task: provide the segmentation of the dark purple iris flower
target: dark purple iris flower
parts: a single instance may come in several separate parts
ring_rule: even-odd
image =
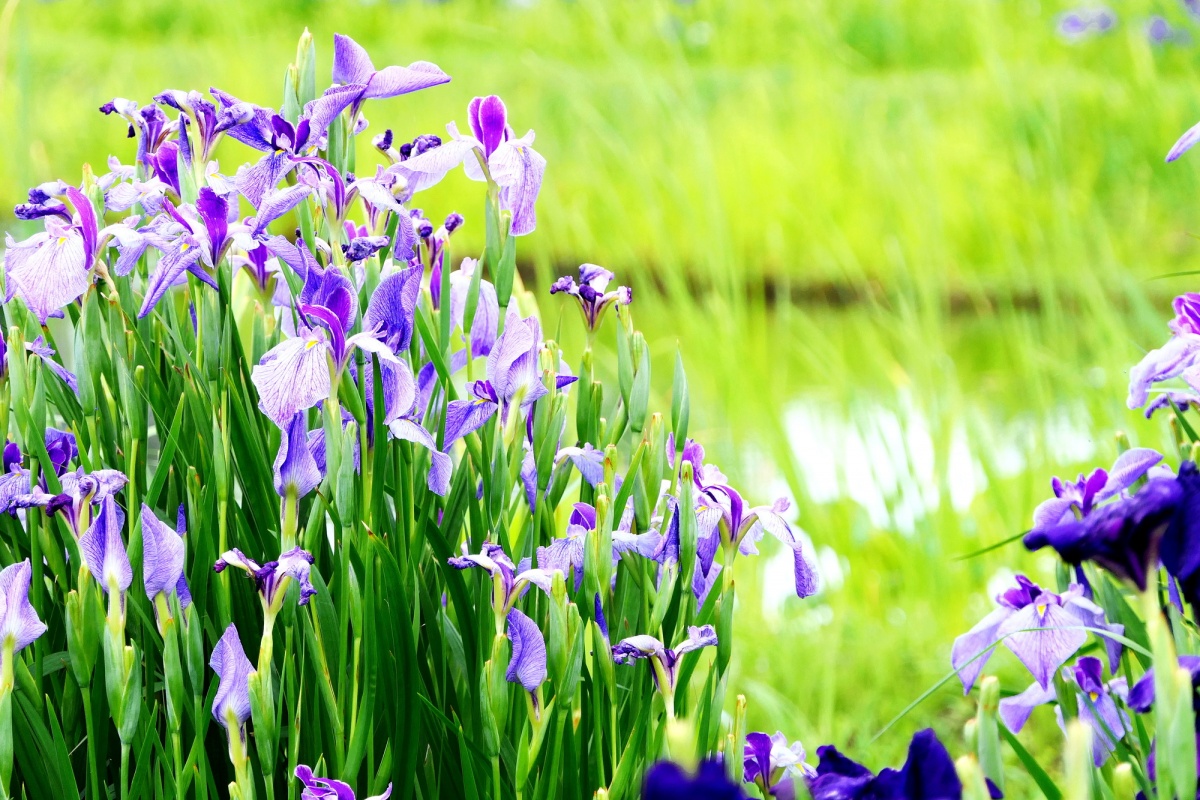
[[[656,762],[647,772],[642,787],[642,800],[743,800],[746,796],[742,788],[729,778],[722,763],[717,760],[707,760],[701,763],[694,774],[690,774],[677,764],[667,761]]]
[[[1046,591],[1022,575],[1017,575],[1015,586],[996,597],[998,607],[966,633],[955,638],[950,661],[957,672],[967,694],[994,652],[993,645],[1001,640],[1031,673],[1041,687],[1049,688],[1057,670],[1087,642],[1089,628],[1122,635],[1123,625],[1107,623],[1102,609],[1087,598],[1081,584],[1072,584],[1062,595]],[[1115,666],[1120,657],[1121,645],[1111,638],[1104,637],[1110,661]]]
[[[609,307],[617,304],[626,305],[632,303],[632,290],[622,285],[611,291],[605,291],[615,276],[609,270],[594,264],[582,264],[579,269],[579,283],[569,276],[564,276],[555,281],[550,290],[551,294],[566,293],[575,297],[578,301],[585,324],[589,331],[594,331],[600,324]]]
[[[304,787],[300,796],[302,800],[355,800],[354,792],[349,785],[341,781],[330,778],[319,778],[315,777],[310,767],[303,765],[297,765],[294,776],[299,779]],[[387,800],[391,797],[392,787],[390,783],[383,794],[366,798],[366,800]]]
[[[1078,688],[1077,703],[1078,716],[1093,729],[1093,761],[1098,768],[1104,764],[1115,748],[1114,734],[1119,738],[1131,729],[1128,717],[1117,705],[1116,701],[1126,702],[1128,693],[1125,678],[1116,678],[1106,683],[1103,679],[1103,666],[1100,660],[1091,656],[1079,658],[1074,666],[1063,670],[1064,678]],[[999,716],[1012,733],[1019,733],[1035,707],[1059,700],[1054,686],[1046,688],[1034,683],[1022,693],[1002,699],[999,706]],[[1061,708],[1055,708],[1059,724],[1066,732]]]
[[[878,775],[843,755],[832,744],[817,749],[821,762],[807,781],[813,800],[957,800],[962,797],[962,785],[950,755],[931,729],[926,729],[915,734],[910,744],[907,761],[900,770],[884,769]],[[999,796],[992,786],[994,798]]]
[[[98,470],[87,474],[80,468],[73,472],[65,472],[59,476],[61,491],[58,495],[46,494],[44,482],[40,482],[30,493],[17,499],[14,504],[21,507],[41,506],[45,508],[47,514],[61,514],[77,538],[84,534],[92,510],[122,489],[129,480],[119,470]]]
[[[243,570],[254,580],[266,613],[272,616],[280,608],[288,587],[294,579],[299,586],[299,605],[306,605],[316,592],[310,580],[310,575],[313,556],[297,546],[281,554],[278,559],[261,565],[237,549],[226,551],[214,565],[214,571],[219,573],[231,566]]]

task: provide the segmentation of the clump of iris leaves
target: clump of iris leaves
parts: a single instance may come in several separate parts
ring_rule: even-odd
[[[498,96],[476,97],[443,134],[385,129],[360,148],[371,113],[392,113],[393,99],[450,82],[432,62],[379,68],[351,38],[334,36],[332,86],[318,92],[314,40],[304,33],[277,111],[220,91],[165,91],[146,103],[116,97],[99,108],[129,144],[102,172],[37,185],[15,213],[36,232],[6,243],[1,429],[6,433],[0,484],[0,756],[0,797],[110,798],[771,797],[942,799],[1000,797],[1007,785],[1057,798],[1196,795],[1196,703],[1200,645],[1188,608],[1200,595],[1200,482],[1187,410],[1200,402],[1200,295],[1178,298],[1169,342],[1132,370],[1130,406],[1172,414],[1178,463],[1124,442],[1113,469],[1054,483],[1024,544],[1057,549],[1063,564],[1053,591],[1020,575],[985,619],[955,642],[950,675],[980,697],[956,759],[930,729],[915,734],[903,766],[873,771],[826,745],[811,763],[799,741],[745,728],[746,703],[730,685],[736,567],[768,533],[791,553],[795,593],[804,599],[820,589],[805,537],[791,524],[787,499],[753,507],[688,435],[690,408],[683,362],[654,389],[649,344],[633,323],[633,292],[605,268],[588,263],[535,296],[516,275],[517,238],[536,232],[537,199],[548,165]],[[1066,737],[1062,764],[1040,765],[1017,737],[1040,705],[1052,706]],[[458,168],[481,187],[476,214],[419,209],[421,193]],[[538,320],[547,303],[577,305],[583,351],[564,353]],[[1032,684],[1005,692],[983,669],[1001,644],[1031,672]],[[455,252],[453,233],[467,223],[484,226],[486,247],[473,257]],[[224,139],[247,162],[224,172],[213,153]],[[1149,397],[1153,385],[1178,378],[1187,384]],[[1190,131],[1170,155],[1178,158],[1200,135]]]

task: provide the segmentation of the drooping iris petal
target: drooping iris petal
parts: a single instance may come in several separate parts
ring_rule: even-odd
[[[496,403],[475,399],[452,401],[447,405],[444,440],[447,446],[453,442],[479,429],[496,413],[499,407]]]
[[[235,625],[230,624],[213,650],[209,663],[219,680],[217,692],[213,702],[212,715],[225,728],[231,739],[235,733],[244,740],[244,727],[251,714],[251,706],[249,692],[249,677],[256,672],[245,654]],[[236,722],[237,731],[228,729],[231,720]]]
[[[13,653],[19,652],[47,631],[47,627],[39,618],[36,611],[31,605],[28,597],[31,584],[32,573],[31,562],[27,559],[0,569],[0,642],[13,640]]]
[[[147,596],[152,602],[159,593],[168,594],[172,591],[177,591],[182,580],[186,593],[186,579],[184,575],[185,549],[182,533],[161,522],[149,507],[143,504],[141,509],[144,583]],[[185,596],[181,592],[180,597],[181,606],[186,607]],[[190,602],[190,593],[186,599]]]
[[[328,362],[330,349],[322,330],[309,330],[302,335],[283,341],[265,354],[259,364],[253,368],[251,378],[259,393],[259,408],[278,426],[283,427],[298,413],[314,406],[319,401],[330,397],[331,381]]]
[[[418,265],[400,271],[384,279],[373,293],[363,321],[363,330],[372,331],[396,353],[407,350],[411,344],[416,304],[419,296],[422,267]]]
[[[999,716],[1007,728],[1014,733],[1019,733],[1036,707],[1055,701],[1058,697],[1054,687],[1044,688],[1036,682],[1019,694],[1001,699],[999,706]]]
[[[275,490],[281,497],[286,495],[289,489],[293,491],[296,497],[304,497],[321,483],[322,475],[308,445],[308,437],[307,424],[304,412],[297,412],[281,431],[280,445],[273,465]]]
[[[6,235],[5,270],[7,290],[6,303],[18,295],[43,326],[49,318],[63,316],[62,309],[87,291],[90,282],[84,240],[72,227],[48,219],[47,230],[19,243],[15,242],[10,235]]]
[[[536,202],[544,177],[547,164],[546,159],[532,148],[533,136],[531,131],[524,138],[507,141],[499,147],[489,160],[495,181],[501,186],[500,205],[512,213],[511,235],[522,236],[533,232],[536,227]]]
[[[452,461],[449,455],[438,450],[432,434],[420,424],[410,419],[400,418],[389,423],[389,431],[393,437],[415,443],[424,447],[431,453],[431,463],[427,478],[427,484],[430,490],[441,496],[448,494],[452,469]]]
[[[1200,357],[1200,334],[1175,335],[1160,348],[1148,352],[1139,363],[1130,370],[1130,379],[1127,406],[1132,409],[1140,408],[1147,403],[1149,389],[1152,384],[1178,377],[1194,367]]]
[[[519,610],[514,608],[508,614],[508,635],[512,643],[512,653],[506,673],[506,681],[520,683],[526,691],[534,693],[547,677],[547,654],[545,641],[541,631],[535,622]]]
[[[1041,686],[1046,687],[1050,685],[1057,670],[1087,641],[1088,633],[1082,629],[1079,620],[1065,612],[1057,603],[1057,597],[1044,595],[1032,605],[1027,606],[1008,617],[999,627],[998,636],[1005,636],[1005,644],[1027,668]]]
[[[89,528],[79,539],[80,552],[88,568],[96,578],[106,594],[114,587],[123,595],[132,583],[133,572],[121,533],[126,517],[111,495],[104,498],[100,511]]]
[[[722,763],[715,760],[703,761],[694,775],[688,773],[677,764],[667,761],[659,761],[647,770],[642,789],[641,800],[681,800],[685,798],[695,798],[699,800],[743,800],[746,796],[741,787],[729,778]]]

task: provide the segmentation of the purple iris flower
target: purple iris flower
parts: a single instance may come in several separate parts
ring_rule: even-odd
[[[431,294],[435,308],[440,308],[440,291],[442,264],[446,246],[451,235],[463,225],[464,219],[461,214],[453,212],[445,218],[442,226],[435,231],[429,239],[429,260],[432,266],[431,270],[430,283]]]
[[[184,571],[185,557],[183,514],[178,515],[176,530],[160,521],[150,508],[143,503],[141,511],[143,546],[143,570],[146,595],[157,610],[156,599],[161,595],[166,597],[175,592],[183,609],[191,603],[190,591]]]
[[[831,745],[818,748],[820,763],[807,781],[813,800],[950,800],[962,797],[962,785],[950,755],[931,729],[926,729],[915,734],[910,744],[907,760],[901,770],[885,769],[876,775],[862,765],[846,757]],[[993,786],[993,797],[999,796]]]
[[[1063,669],[1064,678],[1077,686],[1079,690],[1077,697],[1078,716],[1093,729],[1093,754],[1095,766],[1102,766],[1116,747],[1113,736],[1122,737],[1131,729],[1128,717],[1117,705],[1114,700],[1127,701],[1127,686],[1124,678],[1117,678],[1107,682],[1103,682],[1103,667],[1099,658],[1083,657],[1072,667]],[[1053,686],[1045,688],[1035,683],[1021,694],[1002,699],[999,708],[999,716],[1014,734],[1022,729],[1032,712],[1037,706],[1057,701],[1057,695]],[[1055,707],[1060,727],[1066,731],[1061,708]]]
[[[1092,561],[1143,591],[1158,567],[1162,540],[1190,492],[1185,492],[1182,476],[1185,471],[1186,464],[1181,469],[1181,478],[1157,477],[1150,480],[1134,495],[1121,498],[1098,508],[1084,518],[1033,530],[1024,537],[1025,546],[1032,551],[1047,546],[1053,547],[1065,562],[1074,565]],[[1168,571],[1178,568],[1171,556]],[[1193,465],[1186,468],[1193,476],[1196,469]],[[1187,524],[1186,513],[1181,523]]]
[[[283,498],[290,492],[297,498],[304,497],[321,483],[322,475],[309,446],[307,425],[304,412],[297,412],[281,430],[280,444],[273,465],[275,490]]]
[[[596,509],[587,503],[576,503],[569,519],[565,537],[553,539],[549,546],[537,548],[537,561],[540,568],[560,571],[568,578],[574,573],[575,590],[579,591],[583,578],[587,534],[597,528]],[[634,534],[627,528],[612,531],[612,557],[615,564],[622,552],[634,552],[647,558],[653,558],[661,543],[661,537],[655,530],[640,534]]]
[[[128,122],[128,137],[138,139],[137,163],[156,170],[153,156],[165,142],[171,131],[172,126],[164,112],[157,105],[149,104],[139,108],[136,101],[124,98],[115,98],[98,109],[106,115],[117,114]]]
[[[642,789],[641,800],[743,800],[746,796],[742,788],[728,777],[724,766],[720,761],[710,759],[701,763],[695,774],[690,774],[677,764],[667,761],[659,761],[647,770]]]
[[[366,50],[349,37],[341,34],[334,34],[333,82],[341,87],[354,89],[353,99],[349,106],[352,123],[357,117],[364,100],[391,98],[449,82],[452,78],[435,65],[425,61],[418,61],[406,66],[390,66],[380,70],[376,70]]]
[[[390,240],[387,236],[364,236],[352,239],[349,244],[341,245],[342,252],[348,263],[353,264],[363,261],[373,256],[388,245]]]
[[[199,142],[198,156],[201,163],[208,162],[222,133],[234,125],[247,122],[253,114],[253,107],[249,104],[236,105],[218,109],[217,105],[196,91],[167,90],[154,97],[156,102],[174,109],[187,119],[196,130]],[[181,130],[181,140],[187,141]],[[188,164],[192,160],[189,153]]]
[[[111,495],[105,497],[98,514],[88,529],[79,539],[79,549],[84,562],[105,593],[117,592],[123,603],[125,594],[132,582],[133,572],[121,533],[125,519],[124,513]]]
[[[354,792],[349,785],[341,781],[330,778],[319,778],[315,777],[310,767],[303,765],[297,765],[294,776],[299,779],[304,787],[300,796],[302,800],[355,800]],[[387,800],[391,797],[392,787],[390,783],[383,794],[366,798],[366,800]]]
[[[518,236],[530,233],[536,228],[535,204],[544,176],[547,160],[533,149],[534,133],[531,129],[522,138],[517,138],[508,123],[506,106],[498,96],[475,97],[469,104],[468,113],[472,136],[461,135],[455,123],[448,123],[449,141],[388,168],[407,180],[409,190],[415,193],[438,183],[450,170],[462,163],[468,178],[480,181],[490,180],[500,188],[499,201],[501,207],[512,214],[511,233]],[[486,174],[481,163],[486,164]]]
[[[1086,598],[1082,585],[1073,584],[1060,595],[1045,590],[1022,575],[1017,575],[1015,586],[996,597],[998,607],[966,633],[956,638],[950,659],[964,687],[964,693],[968,693],[994,651],[993,645],[1002,638],[1005,645],[1031,673],[1041,687],[1049,687],[1057,670],[1088,640],[1087,627],[1122,635],[1123,625],[1106,623],[1102,609]],[[1104,636],[1111,664],[1115,665],[1120,658],[1121,644]]]
[[[385,280],[373,293],[366,316],[367,322],[376,324],[374,329],[348,336],[357,315],[356,293],[350,279],[336,268],[323,269],[314,264],[309,270],[299,300],[299,312],[313,327],[300,327],[296,336],[285,340],[267,352],[252,371],[252,380],[259,392],[259,408],[281,429],[297,413],[308,409],[330,396],[332,384],[331,371],[338,377],[345,370],[356,346],[378,358],[383,363],[399,363],[391,347],[378,337],[393,334],[387,322],[375,320],[395,320],[404,310],[395,308],[398,299]]]
[[[687,637],[673,648],[666,648],[662,642],[650,635],[638,635],[621,640],[612,649],[614,661],[621,664],[629,664],[638,659],[647,658],[651,660],[656,687],[670,695],[674,692],[679,660],[684,654],[706,647],[717,645],[717,634],[711,624],[698,627],[690,625]]]
[[[553,577],[552,571],[544,569],[529,569],[529,559],[524,559],[518,568],[499,545],[484,541],[480,553],[468,553],[468,546],[465,541],[462,546],[462,556],[448,558],[448,564],[457,569],[481,568],[487,571],[493,580],[492,607],[498,613],[507,614],[515,601],[531,584],[550,595]]]
[[[1076,511],[1080,517],[1089,516],[1096,504],[1116,496],[1125,496],[1128,489],[1163,459],[1162,455],[1156,451],[1148,448],[1133,448],[1122,453],[1108,472],[1098,468],[1087,476],[1081,474],[1075,482],[1065,482],[1057,477],[1052,478],[1051,485],[1055,496],[1039,505],[1034,512],[1034,530],[1050,527],[1072,520]]]
[[[377,230],[382,229],[386,223],[383,218],[392,213],[398,221],[393,249],[393,254],[398,261],[406,262],[413,257],[418,238],[409,210],[403,205],[411,196],[406,183],[397,175],[378,166],[374,177],[356,179],[347,188],[348,202],[357,196],[361,198],[365,206],[371,227]]]
[[[67,186],[63,194],[75,211],[69,222],[58,215],[44,217],[45,230],[19,243],[6,234],[5,272],[7,291],[5,303],[19,296],[43,326],[50,317],[63,317],[62,309],[86,292],[91,282],[91,269],[103,245],[97,214],[90,200],[78,188]]]
[[[1128,706],[1137,713],[1147,713],[1152,707],[1155,700],[1154,667],[1150,667],[1128,693]],[[1200,686],[1200,656],[1186,655],[1178,657],[1178,666],[1188,671],[1191,676],[1193,689],[1193,708],[1200,711],[1200,695],[1195,692]]]
[[[214,571],[220,573],[230,566],[244,570],[255,582],[264,608],[268,614],[277,612],[282,603],[291,580],[295,580],[299,587],[299,605],[306,605],[316,592],[310,580],[311,566],[314,560],[311,554],[297,546],[281,554],[278,559],[261,565],[236,548],[225,552],[214,564]]]
[[[1196,369],[1200,352],[1200,294],[1189,293],[1176,297],[1173,302],[1175,316],[1168,325],[1173,335],[1162,347],[1149,352],[1131,369],[1127,406],[1132,409],[1140,408],[1148,402],[1150,388],[1153,384],[1179,377],[1185,381],[1193,391],[1200,391],[1200,370]],[[1193,146],[1200,138],[1200,123],[1183,135],[1166,159],[1173,161]]]
[[[586,325],[589,331],[595,330],[600,324],[607,309],[615,304],[626,305],[632,303],[632,290],[622,285],[611,291],[605,291],[615,276],[608,270],[594,264],[582,264],[579,269],[579,283],[569,276],[564,276],[555,281],[550,290],[551,294],[566,293],[575,297],[578,301]]]
[[[32,342],[26,343],[25,347],[27,351],[39,357],[48,369],[66,384],[72,392],[78,394],[78,384],[76,376],[53,359],[56,354],[55,350],[46,344],[44,336],[40,335]]]
[[[14,217],[26,221],[31,221],[54,215],[59,217],[69,224],[73,218],[67,206],[56,197],[64,195],[68,186],[65,182],[58,180],[41,184],[29,190],[27,194],[28,202],[14,206]]]
[[[704,448],[693,440],[688,439],[679,458],[692,464],[695,489],[695,508],[698,526],[698,547],[697,580],[710,587],[715,577],[716,554],[722,546],[733,548],[742,555],[757,555],[756,543],[769,532],[793,551],[795,592],[799,598],[812,596],[818,589],[817,573],[804,551],[803,543],[782,516],[790,506],[790,502],[782,497],[771,505],[748,508],[740,494],[728,484],[727,479],[714,465],[704,463]],[[676,449],[673,435],[668,435],[667,457],[673,468],[676,464]]]
[[[549,392],[541,380],[538,362],[541,340],[540,325],[535,317],[521,319],[514,308],[510,308],[504,331],[487,357],[486,380],[477,380],[468,388],[472,399],[451,401],[447,407],[445,439],[447,445],[479,429],[499,410],[505,419],[515,402],[522,409],[530,406]]]
[[[260,292],[266,293],[270,287],[270,281],[279,271],[279,260],[266,245],[256,244],[245,251],[245,255],[234,255],[231,260],[235,269],[245,269]]]
[[[493,284],[486,280],[480,282],[475,314],[471,324],[470,339],[472,355],[476,357],[487,356],[496,344],[499,319],[499,309],[497,295]],[[479,268],[478,261],[472,258],[464,258],[458,269],[450,273],[450,294],[451,322],[454,327],[461,328],[465,327],[465,312],[474,271]]]
[[[542,632],[535,622],[518,609],[512,607],[507,616],[507,633],[512,645],[512,653],[506,673],[506,681],[520,684],[531,696],[535,712],[540,714],[540,704],[538,698],[538,690],[548,676],[546,644]]]
[[[249,678],[256,672],[245,654],[235,625],[230,624],[212,651],[209,664],[218,677],[219,683],[212,709],[213,718],[225,727],[231,742],[236,732],[240,743],[246,742],[245,725],[251,714],[251,705],[249,691]]]
[[[813,777],[816,771],[805,762],[806,753],[802,744],[798,742],[790,743],[781,731],[771,735],[760,732],[746,734],[744,761],[744,782],[757,784],[765,797],[771,797],[780,799],[796,797],[796,791],[793,782],[796,777]]]
[[[29,558],[0,570],[0,642],[6,652],[11,646],[11,652],[15,655],[46,632],[47,627],[40,619],[36,611],[29,602],[29,592],[31,584],[32,570]]]
[[[67,522],[76,538],[80,538],[92,509],[120,491],[129,480],[118,470],[99,470],[86,474],[80,469],[60,475],[61,492],[57,495],[47,495],[43,485],[33,487],[31,493],[16,500],[16,504],[22,507],[43,506],[48,514],[61,514]]]

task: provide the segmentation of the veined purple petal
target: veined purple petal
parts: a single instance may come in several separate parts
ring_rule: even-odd
[[[77,229],[82,236],[85,254],[84,269],[90,269],[96,253],[99,227],[95,210],[89,198],[75,187],[67,187],[66,196],[74,208],[79,220]]]
[[[693,626],[688,627],[688,636],[673,649],[677,657],[689,652],[711,646],[716,646],[718,642],[715,630],[711,625]]]
[[[219,678],[218,690],[213,702],[212,712],[215,719],[227,729],[227,733],[231,738],[235,733],[244,740],[244,727],[251,714],[248,678],[255,672],[243,649],[236,627],[231,623],[213,650],[209,664]],[[236,722],[237,730],[229,730],[230,717]]]
[[[47,631],[47,627],[40,619],[29,601],[32,571],[30,561],[27,559],[0,570],[0,599],[3,603],[0,613],[0,641],[8,640],[10,636],[14,643],[14,654],[22,650]]]
[[[264,199],[297,164],[287,152],[269,152],[253,165],[240,167],[234,179],[235,186],[255,208],[259,207]]]
[[[472,138],[452,138],[441,145],[430,149],[419,155],[406,160],[390,168],[407,182],[409,192],[415,193],[437,184],[450,171],[468,159],[475,159],[472,151],[481,146]]]
[[[147,284],[146,294],[138,314],[139,320],[149,314],[170,288],[185,281],[185,273],[191,271],[203,255],[203,249],[188,236],[180,238],[164,255],[159,261]]]
[[[278,426],[282,427],[296,414],[314,406],[320,401],[329,397],[331,389],[329,366],[329,347],[322,332],[309,331],[305,335],[286,340],[270,350],[252,370],[252,380],[259,393],[259,408]]]
[[[79,549],[88,568],[98,581],[106,595],[114,585],[122,596],[132,583],[133,573],[121,534],[124,523],[124,514],[111,495],[104,498],[100,511],[89,528],[79,539]]]
[[[418,265],[398,271],[384,279],[373,292],[363,322],[364,330],[375,330],[380,338],[396,353],[407,350],[411,343],[416,305],[419,296],[422,267]]]
[[[321,483],[322,475],[308,446],[308,436],[306,416],[304,412],[297,412],[281,431],[280,445],[273,465],[275,490],[281,497],[287,494],[288,489],[293,490],[297,497],[304,497]]]
[[[365,84],[375,72],[373,63],[365,49],[351,38],[345,35],[334,33],[334,52],[332,72],[333,82],[339,84],[351,84],[360,83]]]
[[[305,787],[301,795],[302,800],[356,800],[353,791],[349,785],[341,781],[328,778],[324,779],[315,777],[311,769],[304,765],[298,765],[295,770],[295,775]]]
[[[1025,666],[1042,687],[1049,687],[1057,670],[1086,643],[1088,635],[1077,619],[1067,613],[1056,602],[1043,602],[1044,595],[1035,604],[1024,608],[1008,617],[999,627],[998,636],[1006,636],[1004,643]]]
[[[535,622],[519,610],[514,608],[508,614],[508,635],[512,643],[512,653],[506,674],[506,678],[509,682],[520,683],[527,692],[535,692],[547,677],[547,655],[545,641],[541,631]]]
[[[390,66],[374,73],[367,83],[364,97],[374,99],[391,98],[449,82],[452,78],[431,62],[419,61],[406,66]]]
[[[447,447],[455,441],[479,429],[498,411],[498,405],[491,402],[472,399],[452,401],[447,405],[444,441]]]
[[[146,594],[151,601],[160,593],[168,594],[179,586],[181,581],[186,585],[184,574],[185,550],[182,534],[161,522],[149,507],[143,503],[141,511],[143,546],[143,569]],[[180,595],[181,605],[186,605]]]
[[[979,655],[999,638],[998,632],[1002,624],[1014,613],[1012,609],[1003,606],[995,609],[967,632],[956,638],[953,645],[951,657],[952,666],[957,672],[964,689],[964,694],[968,694],[994,651],[994,647]]]
[[[1106,484],[1096,495],[1096,500],[1100,501],[1124,491],[1130,487],[1164,458],[1161,453],[1149,448],[1131,448],[1120,455],[1109,472]]]
[[[1168,153],[1165,160],[1169,163],[1176,160],[1193,147],[1200,139],[1200,123],[1197,123],[1183,134],[1172,147]]]
[[[304,108],[304,116],[310,123],[309,143],[322,136],[330,124],[346,109],[356,102],[361,97],[366,88],[363,84],[352,84],[343,86],[335,86],[328,89],[319,97],[306,104]]]
[[[257,236],[264,232],[269,224],[293,209],[306,199],[312,192],[312,188],[304,184],[298,184],[281,189],[272,191],[263,197],[262,202],[258,207],[251,233]]]
[[[999,704],[999,716],[1007,728],[1014,733],[1019,733],[1034,709],[1038,706],[1052,702],[1058,699],[1054,687],[1044,688],[1035,682],[1020,694],[1002,699]]]
[[[500,202],[501,207],[512,212],[511,235],[522,236],[533,232],[536,226],[536,200],[542,184],[547,164],[546,159],[532,148],[532,135],[528,134],[523,138],[506,142],[495,151],[489,160],[489,166],[497,183],[501,186]]]
[[[498,96],[490,95],[485,97],[475,97],[468,106],[468,116],[473,135],[483,144],[485,157],[490,157],[504,140],[508,128],[506,106]]]
[[[209,241],[210,260],[215,268],[223,254],[228,240],[229,204],[228,200],[215,192],[212,188],[206,186],[200,189],[196,205],[196,210],[206,229]]]
[[[62,308],[77,299],[87,290],[90,283],[84,239],[72,228],[55,224],[52,219],[47,221],[47,230],[19,243],[15,242],[10,235],[6,235],[5,265],[7,288],[6,302],[18,295],[42,325],[49,318],[63,316]]]
[[[1147,403],[1149,387],[1155,383],[1177,377],[1196,364],[1200,351],[1200,336],[1193,334],[1173,336],[1160,348],[1148,352],[1139,363],[1130,370],[1129,394],[1127,400],[1128,407],[1132,409],[1140,408]]]

